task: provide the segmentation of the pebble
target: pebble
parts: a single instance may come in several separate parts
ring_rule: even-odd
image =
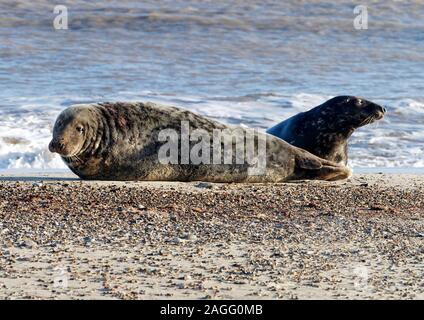
[[[213,185],[210,183],[204,182],[200,182],[202,183],[198,183],[198,184],[194,186],[198,188],[211,189],[213,188]]]
[[[0,290],[0,298],[46,297],[59,298],[66,297],[66,292],[72,292],[71,299],[88,298],[142,299],[171,296],[176,299],[209,297],[224,298],[241,299],[252,298],[249,294],[256,292],[266,299],[285,298],[304,298],[318,293],[325,298],[331,298],[334,293],[346,297],[369,298],[366,293],[354,289],[352,271],[347,267],[353,265],[366,266],[374,298],[404,298],[419,297],[424,271],[417,267],[423,252],[422,241],[424,226],[424,188],[410,190],[372,184],[360,187],[354,180],[336,188],[331,184],[225,184],[211,192],[205,192],[179,182],[171,189],[138,183],[125,188],[87,182],[71,182],[67,185],[45,183],[43,188],[33,188],[31,183],[0,182],[0,277],[12,284]],[[72,289],[55,288],[56,292],[51,291],[53,280],[58,273],[54,266],[62,266]],[[43,279],[34,287],[31,283],[32,279]],[[100,291],[104,280],[108,290]],[[21,286],[12,285],[21,278]],[[18,245],[28,240],[21,250]]]
[[[34,241],[30,239],[24,239],[20,244],[20,245],[18,246],[27,248],[29,249],[33,249],[38,247],[37,243]]]

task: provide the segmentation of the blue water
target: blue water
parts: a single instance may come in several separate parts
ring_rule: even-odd
[[[353,26],[355,2],[349,1],[245,1],[85,1],[60,1],[68,8],[69,30],[53,29],[53,3],[46,1],[7,1],[0,1],[0,147],[0,168],[63,168],[64,164],[47,150],[52,124],[59,111],[72,104],[108,100],[148,100],[181,106],[228,123],[243,124],[264,129],[298,112],[306,110],[336,95],[358,95],[387,106],[388,116],[378,123],[357,130],[350,143],[350,165],[354,167],[424,167],[424,5],[419,1],[368,3],[369,21],[367,30],[356,30]]]

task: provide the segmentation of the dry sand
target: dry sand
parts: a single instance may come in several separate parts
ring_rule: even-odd
[[[39,298],[91,299],[220,299],[224,298],[269,299],[307,299],[311,298],[334,299],[358,298],[377,299],[387,298],[424,299],[424,175],[390,174],[376,174],[356,175],[348,181],[331,183],[313,181],[287,184],[212,184],[208,183],[82,182],[69,175],[45,174],[7,174],[0,177],[0,299]]]

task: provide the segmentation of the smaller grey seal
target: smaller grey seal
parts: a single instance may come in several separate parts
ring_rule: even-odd
[[[280,138],[295,146],[306,150],[320,157],[337,163],[346,165],[348,160],[347,145],[348,139],[357,128],[361,127],[383,118],[386,111],[384,107],[367,100],[353,96],[337,96],[314,108],[306,112],[300,113],[268,129],[266,132]]]
[[[201,143],[191,136],[189,142],[182,144],[187,131],[185,127],[188,123],[192,134],[196,132],[208,137],[215,136],[216,132],[233,131],[228,144],[232,150],[239,150],[238,142],[242,148],[241,156],[247,155],[249,146],[247,129],[241,128],[234,130],[228,126],[182,109],[150,103],[100,103],[73,106],[64,110],[59,116],[54,126],[52,139],[49,145],[50,151],[58,153],[73,172],[83,179],[110,180],[145,180],[231,182],[280,182],[305,179],[336,180],[348,178],[351,172],[347,167],[322,159],[273,136],[259,132],[255,139],[267,148],[257,149],[258,159],[264,159],[263,173],[253,175],[248,172],[257,165],[253,162],[241,162],[237,152],[225,152],[225,143],[219,138],[216,144],[207,143],[209,138],[201,139]],[[176,163],[166,163],[162,161],[169,153],[162,153],[166,146],[170,146],[169,151],[176,150]],[[207,161],[197,161],[186,162],[187,150],[191,155],[200,156]],[[162,138],[165,132],[173,132],[177,135],[166,141]],[[211,155],[216,155],[219,161],[210,162]],[[229,162],[219,162],[223,158],[228,158]]]

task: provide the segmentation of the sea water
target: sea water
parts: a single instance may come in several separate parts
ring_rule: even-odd
[[[420,1],[333,1],[313,0],[265,1],[261,0],[227,1],[130,1],[22,1],[1,0],[0,9],[0,169],[62,169],[66,167],[58,156],[51,154],[47,148],[55,118],[65,108],[73,104],[106,101],[150,101],[179,106],[226,123],[244,125],[263,130],[299,112],[307,110],[337,95],[357,95],[386,106],[388,113],[383,120],[357,130],[350,140],[349,163],[354,168],[390,167],[407,168],[424,167],[424,4]],[[68,13],[68,30],[54,29],[54,7],[57,3],[66,6]],[[359,4],[367,6],[368,29],[354,28],[354,8]]]

